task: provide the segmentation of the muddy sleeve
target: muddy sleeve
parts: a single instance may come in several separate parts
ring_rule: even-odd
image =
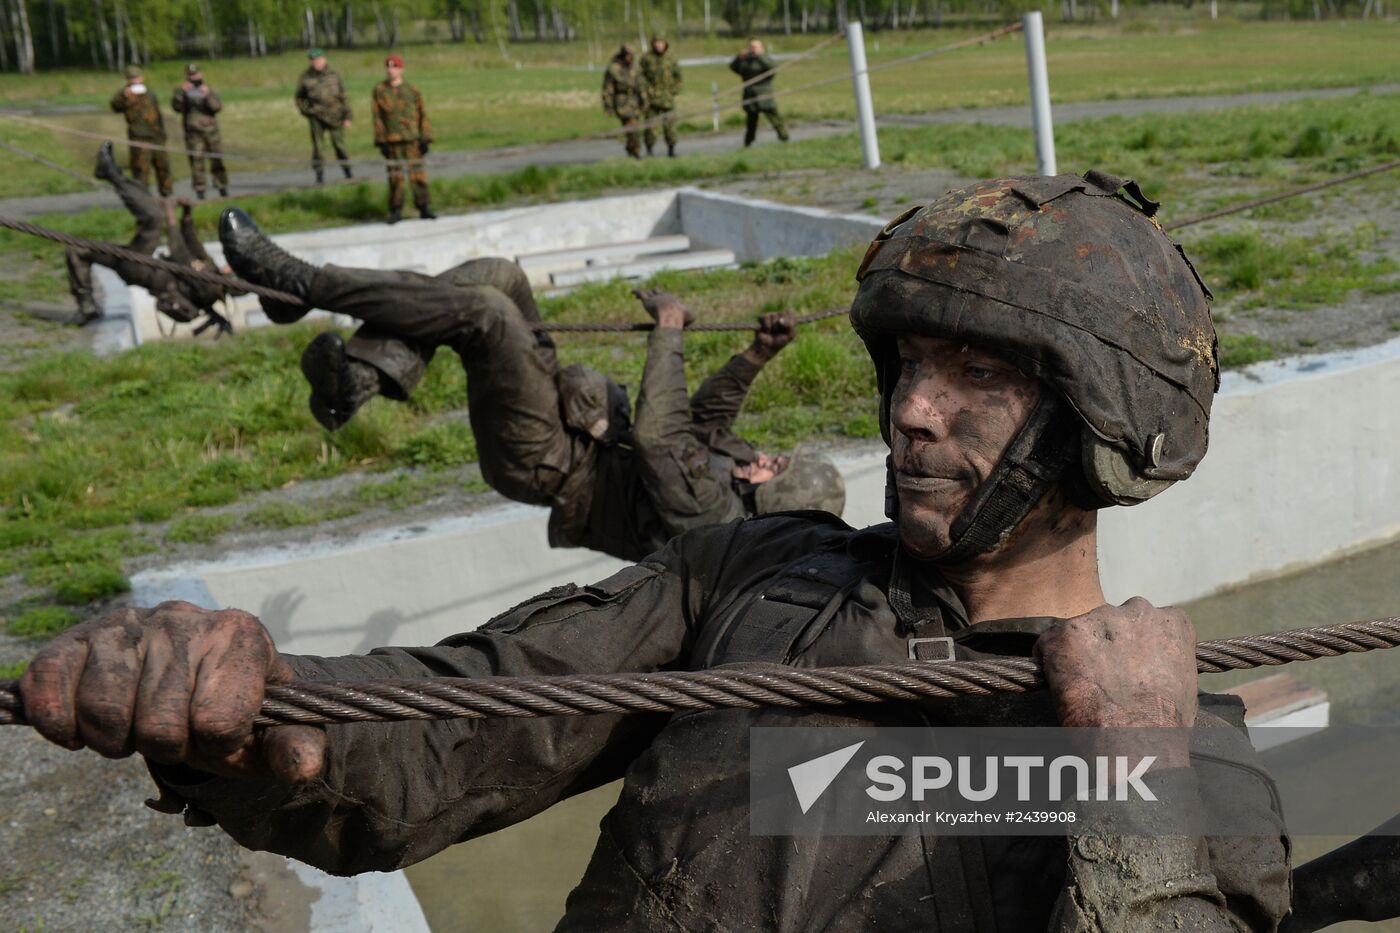
[[[667,717],[592,715],[328,726],[327,762],[321,779],[299,788],[201,775],[188,769],[151,766],[163,794],[161,810],[185,809],[187,822],[219,824],[244,847],[281,853],[337,874],[393,870],[421,860],[450,845],[524,820],[558,801],[617,779],[664,725]],[[558,587],[503,614],[477,630],[453,636],[431,648],[386,648],[364,656],[332,658],[286,656],[298,679],[337,680],[658,671],[683,667],[715,584],[713,578],[738,528],[731,526],[673,542],[667,548],[595,585]]]
[[[738,414],[754,380],[762,367],[741,354],[736,354],[722,367],[705,380],[689,401],[694,425],[703,430],[730,428]]]
[[[733,488],[730,475],[713,472],[709,448],[699,441],[692,429],[691,410],[686,388],[683,353],[683,332],[675,328],[656,328],[650,333],[646,362],[633,425],[634,447],[642,485],[667,533],[672,536],[703,525],[720,523],[743,517],[743,506]]]
[[[1155,817],[1104,815],[1101,805],[1090,802],[1079,807],[1083,827],[1069,837],[1066,881],[1049,928],[1052,933],[1143,933],[1166,930],[1272,933],[1287,910],[1288,861],[1286,846],[1276,837],[1264,845],[1252,839],[1249,854],[1203,836],[1158,831],[1165,825]],[[1176,814],[1203,814],[1195,770],[1183,768],[1150,773],[1145,780],[1162,803]],[[1238,862],[1243,858],[1251,862],[1243,872]]]

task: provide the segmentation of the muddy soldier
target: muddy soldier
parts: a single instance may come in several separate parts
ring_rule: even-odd
[[[742,91],[743,107],[746,118],[744,146],[751,146],[756,137],[760,114],[766,117],[781,141],[786,142],[790,138],[784,118],[779,114],[776,102],[773,98],[773,76],[761,77],[777,68],[775,62],[766,54],[764,43],[757,39],[751,39],[743,51],[730,62],[730,70],[737,74],[744,83]]]
[[[629,560],[644,556],[687,529],[790,508],[824,508],[840,513],[845,491],[835,465],[813,451],[774,457],[756,450],[731,429],[754,378],[796,334],[791,313],[764,315],[754,341],[687,398],[682,330],[694,317],[675,297],[663,292],[638,293],[647,311],[660,324],[650,335],[641,390],[633,417],[625,388],[578,364],[560,370],[551,338],[528,325],[541,319],[528,280],[517,264],[500,258],[474,259],[434,277],[414,273],[311,266],[287,254],[260,233],[244,212],[226,210],[220,231],[226,254],[240,274],[301,296],[309,306],[333,310],[365,322],[347,346],[335,332],[316,336],[302,357],[302,369],[312,386],[311,413],[329,430],[339,429],[375,394],[407,401],[439,345],[454,349],[467,373],[468,402],[483,478],[501,494],[523,503],[550,506],[549,541],[555,547],[587,547]],[[264,311],[277,323],[293,323],[308,311],[263,300]]]
[[[830,516],[809,513],[762,517],[691,532],[597,585],[557,588],[439,646],[334,658],[282,655],[253,616],[177,603],[120,613],[74,628],[40,651],[21,681],[26,714],[50,740],[111,755],[146,754],[167,810],[198,824],[216,822],[238,840],[344,874],[404,867],[455,843],[525,819],[556,801],[622,777],[624,784],[558,929],[567,931],[832,930],[1124,933],[1170,930],[1272,933],[1290,907],[1289,848],[1270,779],[1253,766],[1238,699],[1198,693],[1191,621],[1178,609],[1105,602],[1097,565],[1097,510],[1139,502],[1190,476],[1203,456],[1218,367],[1207,293],[1184,256],[1153,221],[1156,208],[1130,181],[1096,173],[986,180],[899,216],[880,233],[861,264],[850,319],[875,364],[881,430],[890,447],[886,524],[856,531]],[[1090,730],[1101,744],[1122,736],[1108,727],[1149,728],[1155,761],[1140,778],[1153,795],[1208,827],[1149,837],[1134,818],[1105,825],[1100,801],[1079,800],[1063,836],[755,835],[749,829],[749,737],[752,726],[1055,726]],[[682,670],[746,661],[808,667],[918,659],[1040,657],[1046,691],[834,710],[719,710],[657,716],[602,716],[251,728],[266,682]],[[1255,833],[1210,835],[1226,805],[1259,821]]]
[[[190,323],[206,316],[208,324],[226,332],[231,330],[226,320],[214,310],[214,305],[225,296],[221,287],[176,276],[168,271],[72,247],[65,251],[69,286],[79,309],[70,322],[81,327],[101,317],[101,310],[95,301],[91,268],[94,263],[112,268],[126,283],[144,288],[153,295],[158,310],[177,322]],[[207,254],[193,224],[189,202],[182,201],[182,218],[177,225],[171,200],[155,198],[144,186],[122,174],[116,163],[111,141],[100,147],[94,175],[110,183],[136,222],[136,232],[125,248],[151,256],[164,238],[168,244],[170,259],[196,269],[228,272],[227,267],[220,269]]]
[[[328,133],[345,178],[353,177],[345,142],[345,131],[352,125],[351,110],[343,83],[338,73],[329,67],[323,49],[313,48],[308,51],[309,66],[298,80],[295,101],[299,112],[308,120],[312,146],[312,162],[317,184],[324,181],[323,137]]]
[[[664,37],[656,36],[651,39],[650,49],[640,64],[647,103],[644,137],[647,154],[652,155],[657,135],[656,124],[660,124],[663,130],[669,156],[674,158],[677,142],[675,108],[676,96],[682,91],[682,79],[679,62],[671,53],[668,42]]]
[[[388,162],[389,212],[385,222],[393,225],[401,220],[404,201],[404,170],[406,164],[415,206],[423,219],[433,219],[437,216],[430,206],[430,195],[427,174],[422,159],[428,154],[432,138],[432,132],[420,92],[412,85],[403,80],[404,62],[400,56],[392,54],[385,59],[386,79],[375,87],[372,100],[375,144]]]
[[[610,116],[619,120],[624,130],[624,145],[629,157],[641,159],[641,135],[636,126],[647,111],[648,101],[641,71],[635,61],[634,51],[630,45],[623,44],[610,62],[603,79],[602,90],[602,103],[604,111]]]
[[[125,70],[126,85],[114,95],[110,102],[111,110],[124,116],[128,130],[128,138],[131,142],[160,147],[167,145],[163,118],[156,97],[145,84],[141,67],[132,65]],[[133,144],[129,149],[129,164],[132,177],[143,185],[149,184],[150,169],[154,166],[159,192],[164,197],[173,192],[173,178],[167,153],[163,148],[147,148]]]
[[[185,66],[185,80],[173,93],[171,103],[174,111],[183,115],[184,139],[191,167],[193,188],[198,199],[204,199],[207,190],[206,159],[211,162],[213,175],[221,196],[228,197],[228,175],[222,157],[222,144],[216,116],[222,110],[222,102],[215,90],[206,83],[198,64],[190,63]]]

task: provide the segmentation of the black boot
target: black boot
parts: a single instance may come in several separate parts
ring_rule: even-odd
[[[343,174],[346,179],[351,179],[353,175],[351,166],[347,164],[348,165],[342,165]]]
[[[206,197],[206,191],[203,189],[196,189],[195,193],[198,200],[204,200]]]
[[[646,151],[649,157],[654,155],[653,144],[646,144]]]
[[[400,208],[392,208],[386,218],[386,224],[391,225],[397,224],[402,218],[402,214]]]
[[[324,171],[320,168],[315,168],[315,181],[318,185],[324,183]]]
[[[672,158],[676,157],[676,148],[675,144],[668,144],[668,157]]]
[[[79,328],[102,318],[102,312],[89,296],[80,299],[78,309],[73,316],[66,322]]]
[[[220,196],[223,198],[229,197],[229,189],[226,185],[219,187]]]
[[[267,238],[242,209],[234,207],[225,210],[220,218],[219,235],[227,261],[237,275],[254,283],[290,293],[306,301],[318,268],[291,255]],[[301,319],[311,309],[309,305],[294,306],[263,297],[261,301],[263,310],[274,323],[289,324]]]
[[[115,181],[121,177],[121,170],[116,160],[113,143],[109,140],[102,143],[99,148],[94,175],[98,179],[110,181]]]
[[[349,421],[359,408],[379,393],[379,372],[371,365],[347,357],[343,339],[336,332],[325,332],[313,339],[301,357],[301,370],[311,386],[310,409],[316,420],[329,431],[337,430]]]
[[[437,219],[438,215],[434,212],[430,205],[425,205],[419,208],[420,218],[430,220]]]

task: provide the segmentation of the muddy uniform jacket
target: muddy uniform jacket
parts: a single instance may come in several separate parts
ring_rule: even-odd
[[[351,111],[343,83],[338,73],[328,67],[320,73],[309,67],[299,78],[295,99],[298,110],[305,117],[316,120],[327,127],[338,127],[351,118]]]
[[[614,58],[610,63],[604,76],[602,88],[602,103],[606,114],[621,119],[633,119],[642,117],[647,109],[648,102],[640,69],[635,63],[629,66]]]
[[[745,111],[776,111],[777,105],[775,100],[769,96],[773,91],[771,76],[744,87],[742,93],[743,104]],[[772,71],[776,66],[774,62],[767,54],[751,57],[744,55],[735,56],[730,65],[730,69],[746,82],[751,80],[766,72]]]
[[[207,777],[182,769],[156,769],[168,810],[187,802],[192,822],[211,815],[243,845],[290,855],[335,873],[390,870],[414,863],[450,845],[520,821],[567,797],[624,777],[620,803],[605,817],[591,862],[558,928],[567,931],[968,931],[1272,931],[1289,906],[1287,845],[1268,781],[1240,767],[1251,792],[1233,805],[1256,810],[1272,835],[1229,838],[837,836],[768,837],[751,835],[748,822],[748,734],[753,725],[983,724],[1053,724],[1047,693],[940,704],[890,705],[833,711],[734,710],[651,716],[598,716],[331,726],[323,778],[301,789]],[[659,671],[706,668],[736,661],[776,661],[804,667],[896,661],[907,658],[906,637],[887,598],[895,545],[891,525],[857,533],[822,513],[793,513],[693,531],[599,584],[559,587],[437,647],[381,649],[360,658],[287,657],[297,676],[319,680]],[[929,587],[963,657],[1025,653],[1049,620],[1004,620],[968,628],[951,590]],[[1148,773],[1149,786],[1173,785],[1178,799],[1204,807],[1225,769],[1197,759],[1193,768]],[[1208,710],[1219,709],[1238,724],[1241,710],[1204,698],[1198,724],[1241,743],[1242,735]]]
[[[692,398],[687,398],[681,330],[657,328],[650,333],[642,387],[631,432],[617,443],[593,445],[571,473],[549,520],[551,546],[581,546],[635,561],[656,550],[677,534],[700,526],[725,523],[747,514],[731,475],[734,465],[754,461],[757,453],[731,427],[760,368],[738,354],[703,383]]]
[[[376,145],[418,141],[428,143],[432,142],[432,131],[424,106],[421,94],[413,85],[403,81],[397,87],[384,80],[373,89],[372,108],[374,124],[374,140]]]
[[[176,88],[172,96],[171,103],[173,111],[183,114],[183,129],[186,134],[202,135],[217,130],[217,122],[216,115],[222,110],[222,102],[216,92],[203,84],[187,91],[184,87]]]
[[[110,102],[111,111],[123,114],[128,127],[128,138],[145,142],[163,143],[166,139],[162,116],[155,96],[149,89],[143,94],[130,93],[128,89],[123,88],[114,95]]]
[[[640,65],[648,107],[651,111],[667,111],[673,109],[676,97],[682,89],[682,80],[679,62],[668,47],[666,52],[658,54],[654,51],[649,51],[642,57]]]

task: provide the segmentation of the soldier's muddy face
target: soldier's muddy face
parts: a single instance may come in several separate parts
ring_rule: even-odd
[[[934,560],[951,545],[950,528],[975,490],[986,479],[1039,400],[1041,389],[1039,381],[1023,374],[1010,362],[989,352],[942,339],[922,337],[899,337],[900,373],[891,401],[892,452],[899,503],[898,524],[903,545],[916,557]]]

